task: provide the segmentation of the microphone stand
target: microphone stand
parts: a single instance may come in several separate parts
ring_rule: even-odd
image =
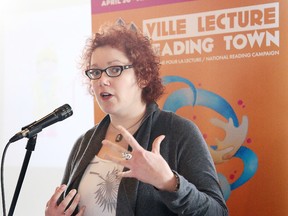
[[[11,205],[9,211],[8,216],[13,216],[13,215],[16,205],[19,195],[23,182],[26,172],[30,159],[32,152],[35,148],[37,138],[37,134],[29,138],[29,139],[26,146],[26,153],[22,166],[21,170],[15,190]]]

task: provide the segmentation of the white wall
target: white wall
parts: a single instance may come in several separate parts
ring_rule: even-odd
[[[16,216],[34,216],[44,215],[45,205],[55,189],[60,182],[67,157],[75,139],[93,125],[93,102],[82,82],[81,72],[78,67],[82,50],[86,40],[91,34],[91,11],[90,0],[51,0],[47,1],[27,0],[0,0],[0,114],[0,139],[1,155],[8,140],[24,126],[43,117],[58,107],[66,103],[70,104],[74,113],[72,117],[46,128],[38,135],[36,147],[32,154],[28,168],[14,214]],[[8,213],[26,150],[27,139],[25,138],[10,145],[6,155],[4,167],[4,177],[6,200],[6,209]],[[2,216],[2,199],[1,202],[1,212]]]

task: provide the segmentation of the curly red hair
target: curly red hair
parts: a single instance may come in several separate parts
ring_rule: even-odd
[[[150,40],[138,31],[130,29],[128,26],[120,25],[105,25],[101,27],[99,32],[94,35],[94,37],[88,40],[83,55],[83,60],[82,69],[86,70],[90,68],[90,64],[91,58],[93,52],[96,48],[108,45],[121,51],[124,53],[132,64],[134,69],[139,86],[145,86],[142,91],[142,100],[147,103],[158,100],[164,92],[164,86],[160,77],[160,59],[155,53],[152,47]]]

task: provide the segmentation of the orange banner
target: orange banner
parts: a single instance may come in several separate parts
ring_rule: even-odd
[[[277,215],[282,216],[288,214],[288,208],[286,204],[288,200],[288,169],[285,164],[285,157],[288,152],[288,124],[288,77],[287,73],[288,63],[288,34],[287,0],[275,1],[230,1],[226,0],[210,1],[172,1],[158,5],[137,5],[137,1],[126,2],[118,1],[117,5],[104,1],[105,12],[99,12],[99,6],[92,2],[92,8],[98,6],[98,12],[93,10],[92,18],[93,32],[97,31],[100,25],[106,22],[124,22],[130,24],[132,28],[137,28],[152,39],[155,49],[161,57],[162,74],[166,87],[166,94],[158,103],[163,109],[172,111],[192,120],[199,126],[206,140],[215,163],[223,191],[231,216],[256,215]],[[104,116],[95,104],[95,121],[97,122]]]

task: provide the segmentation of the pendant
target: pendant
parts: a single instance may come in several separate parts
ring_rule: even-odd
[[[115,140],[115,142],[120,142],[122,140],[123,136],[123,135],[119,133],[116,137]]]

